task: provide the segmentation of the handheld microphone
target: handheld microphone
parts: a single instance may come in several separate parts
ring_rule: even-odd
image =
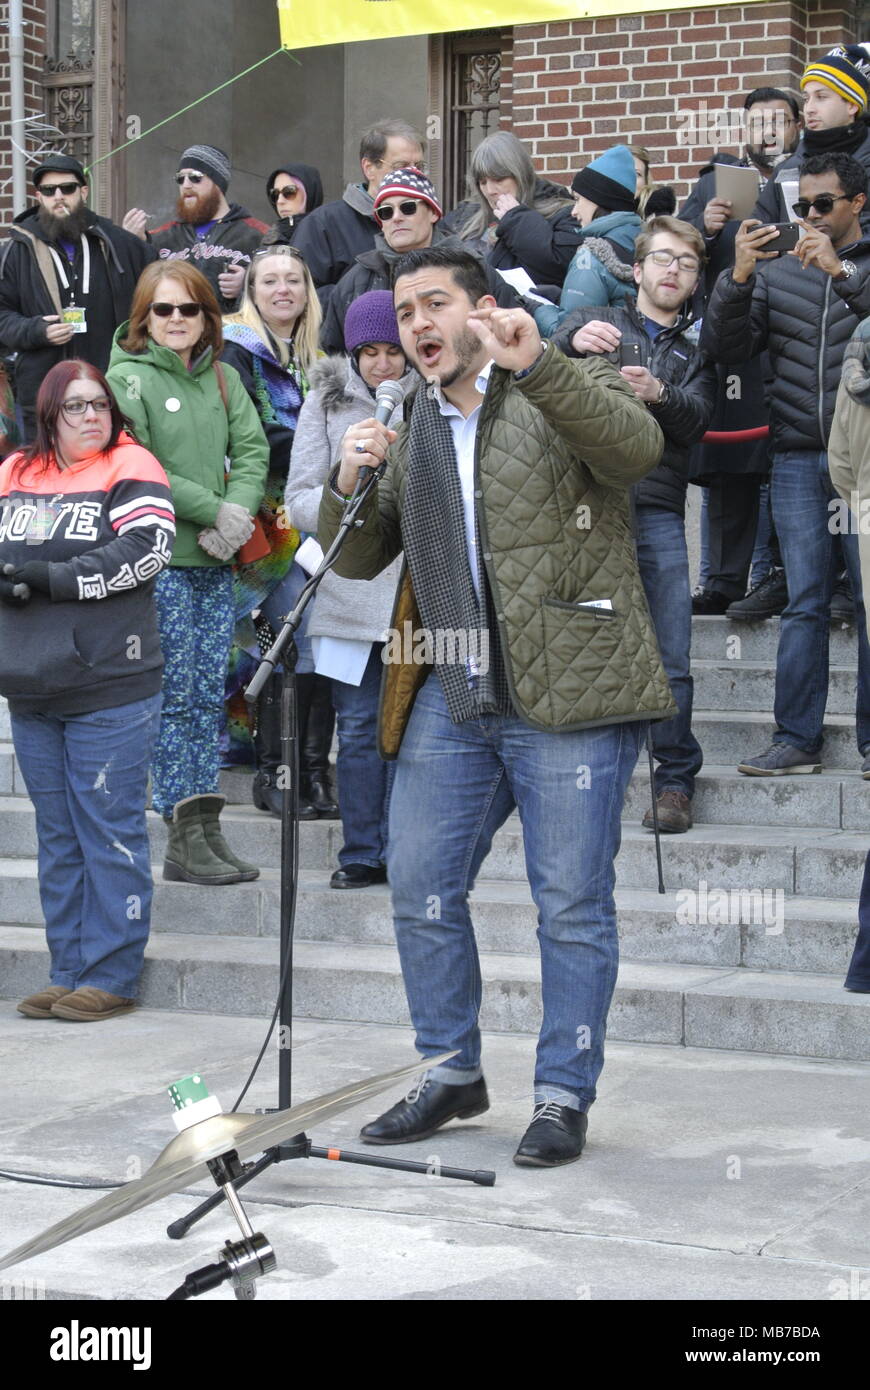
[[[379,385],[376,392],[374,418],[381,424],[386,426],[395,410],[402,402],[404,398],[404,389],[398,381],[392,380],[386,380]],[[366,482],[376,470],[364,464],[358,471],[358,478],[361,484]]]

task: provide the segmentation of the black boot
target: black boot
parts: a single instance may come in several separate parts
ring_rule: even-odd
[[[260,696],[257,706],[257,718],[254,744],[257,768],[252,787],[253,802],[256,808],[264,811],[279,819],[281,814],[282,789],[279,783],[280,753],[280,707],[283,679],[281,675],[273,673]],[[300,785],[299,820],[317,819],[317,814],[308,798],[303,795]]]
[[[332,793],[330,781],[329,758],[335,723],[335,717],[331,697],[331,685],[328,678],[314,674],[299,678],[306,683],[307,703],[305,733],[300,732],[300,790],[306,793],[317,815],[323,818],[334,819],[339,818],[339,808]]]

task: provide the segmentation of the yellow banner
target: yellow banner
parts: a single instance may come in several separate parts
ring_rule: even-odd
[[[628,0],[327,0],[319,5],[308,0],[277,0],[282,47],[291,50],[314,46],[430,33],[459,32],[469,29],[495,28],[552,21],[699,8],[700,0]],[[746,0],[716,0],[716,6],[740,3]]]

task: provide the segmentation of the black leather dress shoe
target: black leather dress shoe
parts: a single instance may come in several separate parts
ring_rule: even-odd
[[[386,868],[382,866],[377,868],[361,864],[349,864],[335,871],[331,876],[330,887],[340,889],[362,888],[374,884],[381,884],[387,882]]]
[[[567,1106],[560,1106],[557,1101],[550,1101],[536,1106],[531,1123],[526,1131],[514,1156],[514,1162],[519,1166],[542,1167],[557,1166],[575,1161],[580,1157],[584,1146],[588,1122],[586,1113]]]
[[[462,1086],[444,1084],[427,1077],[388,1111],[362,1129],[360,1136],[364,1143],[385,1145],[411,1142],[429,1137],[450,1120],[456,1118],[467,1119],[485,1112],[490,1107],[484,1078]]]

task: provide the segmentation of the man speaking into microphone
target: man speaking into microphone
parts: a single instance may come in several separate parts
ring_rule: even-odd
[[[350,427],[321,503],[319,541],[331,543],[360,468],[387,465],[335,567],[345,578],[370,579],[405,550],[392,627],[428,633],[428,659],[407,651],[386,667],[379,713],[380,752],[397,763],[390,810],[388,862],[397,943],[419,1053],[457,1052],[361,1134],[369,1144],[397,1144],[424,1139],[453,1118],[470,1118],[488,1110],[478,1023],[482,981],[467,898],[495,833],[515,808],[521,818],[528,879],[539,916],[543,1017],[537,1052],[532,1120],[513,1158],[522,1166],[553,1166],[579,1159],[602,1064],[606,1019],[619,964],[613,886],[623,797],[649,721],[675,713],[637,569],[629,516],[628,489],[660,460],[664,441],[658,425],[614,367],[599,358],[573,362],[542,340],[529,314],[495,306],[479,262],[460,249],[429,248],[406,254],[394,269],[394,298],[403,350],[424,380],[407,406],[398,434],[371,418]],[[488,638],[486,664],[469,655],[482,631]]]

